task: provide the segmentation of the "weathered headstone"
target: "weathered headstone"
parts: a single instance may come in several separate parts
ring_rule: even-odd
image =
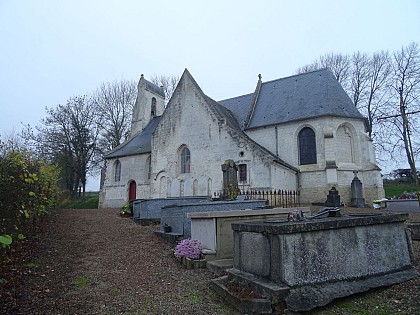
[[[351,206],[354,207],[359,208],[363,208],[367,206],[365,200],[363,196],[363,188],[362,183],[357,176],[358,171],[353,171],[354,175],[354,177],[351,184]]]
[[[338,192],[335,187],[332,187],[330,191],[329,189],[329,194],[327,195],[327,199],[325,203],[326,206],[335,207],[339,207],[340,205],[340,196]]]
[[[222,170],[223,174],[223,193],[226,199],[231,200],[235,200],[237,196],[240,192],[239,191],[237,175],[238,168],[237,167],[233,160],[226,160],[224,164],[221,165]]]
[[[228,187],[238,188],[237,171],[239,170],[233,160],[226,160],[224,164],[221,165],[222,170],[223,174],[223,190],[226,190],[230,188]]]

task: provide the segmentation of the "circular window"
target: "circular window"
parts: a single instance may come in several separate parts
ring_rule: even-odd
[[[240,157],[243,157],[244,156],[244,152],[242,151],[240,151],[239,154]]]

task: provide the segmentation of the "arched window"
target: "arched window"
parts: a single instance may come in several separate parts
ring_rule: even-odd
[[[239,182],[243,183],[247,182],[247,164],[239,164],[238,167]]]
[[[181,174],[186,173],[190,173],[190,151],[187,147],[183,147],[181,151],[180,158],[180,162],[181,168],[180,172]]]
[[[193,182],[193,196],[197,196],[198,194],[198,181],[196,178]]]
[[[121,177],[121,163],[118,159],[115,163],[115,176],[114,178],[116,182],[120,181]]]
[[[337,132],[336,143],[340,145],[337,146],[337,151],[336,156],[337,162],[348,163],[353,163],[354,161],[353,139],[351,130],[348,126],[344,125],[342,125],[338,128]]]
[[[152,98],[151,109],[151,117],[155,117],[156,115],[156,98],[154,97]]]
[[[315,164],[317,163],[316,150],[316,144],[315,133],[310,127],[305,127],[300,131],[298,136],[299,148],[299,165]]]
[[[150,179],[151,177],[151,159],[150,155],[147,159],[146,163],[147,175],[147,179]]]
[[[212,180],[210,177],[207,182],[207,194],[208,196],[212,196]]]

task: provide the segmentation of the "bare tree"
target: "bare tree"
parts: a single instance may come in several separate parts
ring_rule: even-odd
[[[100,116],[99,125],[100,129],[101,129],[98,147],[102,153],[103,153],[112,149],[124,142],[129,137],[130,131],[132,113],[136,99],[137,93],[137,87],[135,81],[125,80],[120,80],[101,84],[97,90],[93,94],[92,99],[95,109]]]
[[[387,83],[390,75],[390,65],[389,54],[383,51],[370,55],[358,51],[350,56],[332,53],[325,54],[311,64],[301,67],[296,71],[299,73],[328,67],[332,71],[357,108],[367,117],[368,126],[367,126],[369,137],[375,137],[374,128],[377,121],[376,118],[383,114],[383,108],[387,101],[388,89]],[[382,127],[379,123],[377,127]]]
[[[349,85],[350,71],[350,59],[348,55],[343,55],[343,54],[331,52],[321,56],[316,60],[310,64],[306,65],[302,67],[298,68],[297,73],[302,73],[316,70],[325,68],[329,68],[333,73],[338,81],[346,90]]]
[[[385,108],[388,103],[389,93],[388,85],[391,73],[391,67],[389,53],[385,51],[381,51],[373,54],[369,62],[368,84],[366,90],[366,95],[364,105],[366,109],[366,113],[368,120],[368,133],[370,137],[374,137],[374,127],[378,117],[383,116],[386,110]],[[378,122],[378,128],[385,128],[387,127]]]
[[[346,89],[349,85],[350,71],[350,59],[348,55],[342,55],[344,54],[330,52],[320,57],[319,63],[322,68],[329,68],[334,74],[339,83]]]
[[[319,64],[318,60],[316,60],[310,64],[308,64],[298,68],[296,72],[296,73],[300,74],[313,71],[318,70],[322,68]]]
[[[391,91],[394,96],[394,115],[389,116],[392,120],[400,137],[399,141],[402,141],[402,147],[405,153],[407,161],[412,172],[416,185],[420,184],[417,176],[416,159],[416,155],[419,149],[417,139],[419,138],[417,125],[417,116],[420,112],[420,51],[417,43],[412,42],[407,47],[403,47],[393,55],[393,82]]]
[[[65,183],[66,188],[74,195],[77,193],[80,183],[85,194],[85,190],[87,174],[93,169],[92,165],[93,159],[97,146],[97,140],[99,129],[97,113],[88,98],[84,96],[76,96],[69,99],[65,105],[58,105],[53,108],[47,108],[47,117],[42,120],[43,125],[37,128],[39,133],[35,136],[43,156],[49,160],[58,164],[61,169],[61,175]]]
[[[167,103],[170,99],[178,83],[180,78],[179,76],[169,75],[156,75],[156,74],[151,77],[150,81],[158,86],[163,88],[165,95],[165,99]]]
[[[418,122],[420,111],[420,55],[417,43],[412,43],[391,55],[385,51],[376,52],[370,56],[359,52],[354,53],[351,58],[346,55],[331,53],[325,54],[310,64],[299,68],[296,73],[311,71],[327,67],[331,69],[337,79],[352,99],[355,105],[367,118],[367,130],[370,137],[376,139],[375,144],[376,148],[393,159],[396,157],[396,153],[403,151],[410,166],[413,176],[417,174],[415,170],[415,160],[420,150]]]
[[[351,82],[350,86],[352,93],[352,97],[354,105],[358,108],[359,106],[359,102],[363,100],[365,90],[368,85],[369,65],[369,58],[367,54],[358,51],[352,55],[351,60],[350,82]]]
[[[30,151],[27,149],[29,149],[24,138],[22,138],[20,133],[16,132],[17,131],[13,128],[11,131],[3,133],[3,135],[0,134],[0,142],[7,143],[8,149],[12,150],[13,151]]]

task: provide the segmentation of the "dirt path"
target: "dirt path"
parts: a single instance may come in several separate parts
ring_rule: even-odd
[[[118,216],[115,209],[100,210],[59,210],[54,215],[45,217],[36,232],[23,243],[23,248],[14,254],[14,260],[5,265],[0,265],[0,314],[69,314],[120,314],[129,315],[154,314],[239,314],[224,303],[209,287],[209,279],[214,277],[208,270],[185,270],[173,256],[170,247],[153,234],[154,227],[146,227],[135,224],[132,220]],[[416,278],[401,284],[350,297],[312,313],[323,314],[420,314],[420,279]],[[414,242],[415,267],[420,274],[420,242]],[[420,221],[420,214],[410,214],[410,221]]]
[[[15,269],[20,278],[13,289],[11,282],[8,294],[3,291],[3,305],[0,310],[7,314],[234,314],[238,313],[223,304],[208,286],[209,280],[212,276],[207,270],[185,270],[173,257],[170,247],[153,235],[154,227],[143,227],[128,219],[117,216],[115,209],[101,210],[62,210],[44,220],[42,230],[37,237],[37,242],[28,248],[28,258],[23,257]]]

